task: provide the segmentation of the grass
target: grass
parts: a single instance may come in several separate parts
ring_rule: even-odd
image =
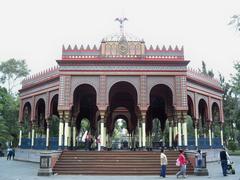
[[[229,155],[233,155],[240,156],[240,149],[238,149],[234,151],[229,150]]]

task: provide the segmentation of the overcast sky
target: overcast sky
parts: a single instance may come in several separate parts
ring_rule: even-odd
[[[201,61],[204,60],[209,68],[214,70],[215,73],[220,72],[229,79],[229,74],[233,72],[233,62],[240,59],[240,34],[232,27],[227,25],[232,15],[236,14],[240,14],[240,0],[125,0],[68,0],[64,1],[58,0],[8,0],[0,2],[0,61],[4,61],[10,58],[25,59],[30,69],[32,74],[56,65],[56,60],[61,58],[62,44],[81,45],[85,45],[90,44],[91,47],[95,44],[99,46],[101,41],[105,36],[119,32],[119,24],[113,20],[117,17],[126,16],[129,20],[125,25],[125,31],[145,40],[147,46],[154,45],[164,46],[174,45],[184,46],[185,58],[191,61],[189,66],[196,68],[201,68]]]

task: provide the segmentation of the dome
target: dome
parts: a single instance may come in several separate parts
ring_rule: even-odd
[[[113,35],[109,35],[102,39],[104,40],[101,41],[119,41],[123,38],[121,34],[111,34]],[[128,41],[142,41],[143,43],[143,39],[141,39],[131,34],[125,33],[124,35],[124,39],[126,39]]]

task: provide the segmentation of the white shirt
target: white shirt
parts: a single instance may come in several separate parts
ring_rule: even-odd
[[[160,154],[160,159],[161,165],[167,165],[168,161],[167,163],[167,158],[165,154],[163,153]]]

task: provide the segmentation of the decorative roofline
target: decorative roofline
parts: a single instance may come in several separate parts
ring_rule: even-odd
[[[54,66],[54,67],[49,68],[40,72],[29,76],[24,79],[23,79],[22,83],[22,87],[25,87],[31,84],[36,83],[37,83],[42,80],[46,79],[55,75],[59,74],[59,68],[58,66]]]
[[[180,52],[184,53],[184,48],[182,45],[180,49],[178,46],[175,46],[175,48],[172,48],[171,44],[169,47],[168,45],[168,50],[164,44],[161,49],[160,49],[158,45],[154,48],[153,47],[151,44],[148,49],[145,45],[145,50],[147,51],[151,51],[166,52],[170,51],[173,52]]]
[[[221,88],[220,83],[220,81],[219,80],[208,75],[202,73],[198,70],[194,69],[190,67],[188,67],[187,72],[187,76],[191,77],[198,80],[209,83],[215,86],[216,87],[217,87]]]

